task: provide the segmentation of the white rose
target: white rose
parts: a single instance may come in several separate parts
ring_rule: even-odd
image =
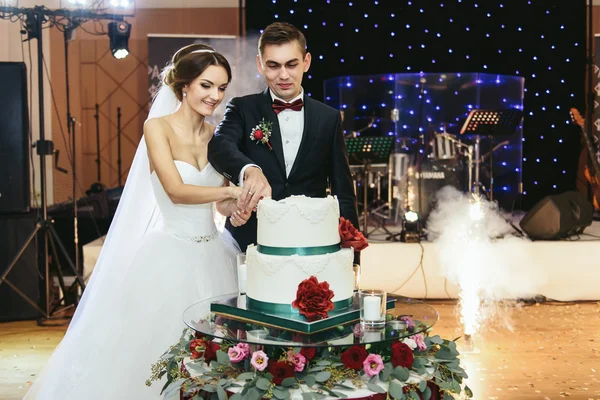
[[[417,347],[417,344],[415,340],[410,338],[407,338],[403,340],[403,343],[407,345],[409,347],[414,351]]]

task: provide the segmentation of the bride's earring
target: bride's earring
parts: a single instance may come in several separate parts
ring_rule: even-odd
[[[183,97],[186,97],[187,96],[187,92],[185,90],[183,93]]]

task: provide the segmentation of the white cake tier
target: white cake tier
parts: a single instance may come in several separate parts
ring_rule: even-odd
[[[254,245],[249,245],[246,254],[246,261],[248,270],[247,281],[247,296],[251,299],[264,302],[289,305],[295,300],[299,283],[311,276],[315,276],[319,282],[327,281],[331,289],[334,293],[333,302],[342,301],[352,297],[354,288],[353,255],[352,249],[345,248],[330,254],[307,256],[276,256],[259,253]]]
[[[257,212],[258,225],[257,230],[257,243],[264,246],[289,248],[326,246],[340,243],[339,227],[339,204],[336,197],[329,196],[325,198],[312,198],[304,196],[292,196],[279,201],[268,199],[262,200],[259,204]]]

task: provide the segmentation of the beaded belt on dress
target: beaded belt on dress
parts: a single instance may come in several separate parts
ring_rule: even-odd
[[[204,236],[192,236],[184,235],[173,232],[167,232],[171,235],[178,239],[185,241],[199,243],[204,242],[208,242],[216,238],[218,234],[218,231],[216,231],[210,235]]]

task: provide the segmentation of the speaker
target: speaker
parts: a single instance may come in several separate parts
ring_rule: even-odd
[[[589,202],[584,194],[577,192],[569,191],[558,195],[547,196],[536,204],[523,218],[520,222],[520,226],[525,233],[532,239],[552,240],[565,238],[572,235],[582,233],[586,227],[591,225],[593,217],[593,205]]]
[[[30,152],[27,95],[27,77],[25,64],[21,62],[0,62],[0,112],[0,172],[0,213],[19,213],[28,211],[30,204],[30,179],[29,156]]]
[[[35,212],[21,214],[0,216],[0,265],[0,275],[4,274],[9,264],[19,252],[36,226],[37,216]],[[6,277],[8,281],[35,303],[39,305],[41,279],[37,269],[37,248],[35,240],[24,249],[22,255]],[[37,310],[21,296],[6,282],[0,282],[0,322],[40,318],[41,313]]]

